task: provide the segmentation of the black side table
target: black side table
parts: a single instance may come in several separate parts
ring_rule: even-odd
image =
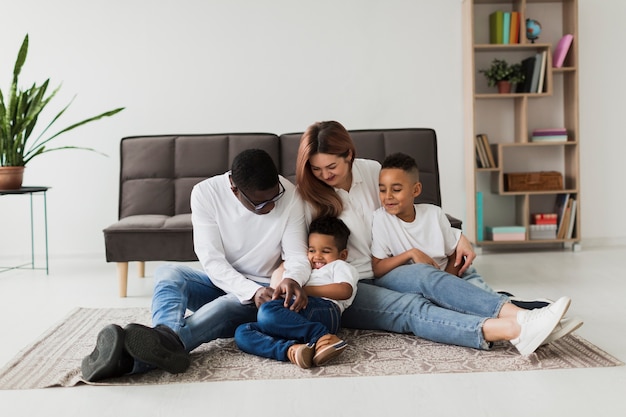
[[[23,195],[28,194],[30,197],[30,211],[31,233],[31,262],[19,265],[6,267],[0,266],[0,272],[4,272],[8,270],[17,269],[24,269],[30,267],[29,269],[45,269],[47,275],[49,273],[48,252],[48,242],[47,219],[47,207],[46,192],[51,187],[39,186],[31,186],[13,190],[0,190],[0,196],[11,195]],[[33,195],[43,195],[44,221],[45,249],[45,268],[35,268],[34,241],[35,243],[34,232],[33,204]]]

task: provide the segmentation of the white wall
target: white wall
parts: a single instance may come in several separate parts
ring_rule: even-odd
[[[22,0],[3,5],[0,33],[0,86],[7,91],[17,50],[26,32],[30,35],[30,50],[22,78],[22,86],[50,77],[53,85],[64,83],[52,105],[49,115],[77,96],[59,127],[117,106],[127,107],[122,113],[67,134],[58,143],[95,147],[111,157],[78,151],[52,153],[35,160],[26,168],[25,185],[51,185],[48,195],[49,240],[51,257],[104,253],[102,229],[116,220],[118,199],[119,139],[127,135],[170,133],[207,133],[264,131],[278,133],[301,131],[316,120],[337,119],[350,129],[409,127],[432,127],[438,132],[443,201],[446,211],[465,218],[462,123],[461,0],[331,0],[305,1],[283,0],[190,0],[179,2],[159,0],[110,0],[106,2],[87,2],[76,0]],[[625,238],[626,225],[615,224],[621,200],[619,176],[609,174],[623,153],[618,98],[625,85],[610,86],[604,70],[619,68],[619,42],[613,34],[626,7],[620,0],[597,2],[582,0],[580,6],[581,97],[583,238]],[[28,198],[0,197],[0,261],[29,251]]]

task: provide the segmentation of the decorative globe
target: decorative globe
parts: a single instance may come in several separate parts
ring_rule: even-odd
[[[541,32],[541,24],[537,20],[531,19],[526,19],[526,35],[527,39],[531,41],[531,43],[534,43],[535,41],[539,36]]]

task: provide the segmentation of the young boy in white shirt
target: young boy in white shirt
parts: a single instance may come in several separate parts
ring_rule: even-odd
[[[309,226],[308,249],[308,257],[312,270],[310,277],[303,287],[308,297],[308,307],[297,312],[284,307],[284,303],[280,300],[270,301],[260,306],[257,316],[257,322],[240,325],[235,332],[235,342],[242,351],[264,357],[291,362],[304,369],[323,365],[340,354],[348,344],[336,335],[341,323],[341,315],[351,304],[356,294],[358,275],[357,269],[345,261],[347,257],[347,245],[350,229],[337,217],[321,217],[313,221]],[[271,285],[275,285],[277,275],[274,275]]]
[[[397,153],[385,157],[379,176],[379,195],[382,207],[374,212],[372,228],[372,267],[376,278],[382,277],[390,271],[409,263],[417,263],[424,259],[424,254],[430,257],[430,266],[450,272],[449,266],[454,262],[454,253],[461,234],[460,230],[452,228],[442,208],[431,204],[415,204],[414,200],[422,191],[417,164],[413,158],[403,153]],[[565,318],[548,332],[544,338],[536,343],[536,347],[524,348],[522,352],[534,351],[539,345],[549,343],[574,331],[583,324],[582,320],[575,318]],[[490,341],[501,340],[510,340],[515,344],[514,338],[504,337],[498,332],[490,336]],[[396,290],[410,292],[410,285],[403,283],[393,283],[399,286]],[[472,267],[463,274],[473,274],[480,277]],[[463,276],[466,281],[470,281],[467,277]]]

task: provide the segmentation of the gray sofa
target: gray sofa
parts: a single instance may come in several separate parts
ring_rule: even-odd
[[[196,134],[135,136],[122,138],[120,147],[119,220],[103,230],[107,262],[116,262],[118,266],[119,296],[126,297],[127,291],[128,261],[138,261],[138,275],[143,277],[145,273],[145,261],[197,261],[193,248],[190,202],[190,194],[194,185],[204,179],[228,171],[234,156],[246,148],[262,148],[272,156],[281,174],[291,181],[295,181],[295,161],[301,133],[277,135],[269,133],[228,133],[224,134]],[[441,205],[436,134],[434,130],[425,128],[360,130],[349,131],[357,147],[357,157],[382,161],[386,155],[396,152],[404,152],[414,157],[418,163],[423,190],[417,201]],[[453,227],[461,228],[461,221],[449,215]]]

